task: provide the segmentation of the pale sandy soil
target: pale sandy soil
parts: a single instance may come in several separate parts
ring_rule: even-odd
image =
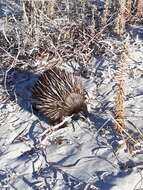
[[[89,95],[88,109],[90,114],[87,120],[80,118],[73,122],[69,117],[67,127],[49,133],[41,140],[40,135],[46,130],[51,127],[43,116],[37,112],[33,112],[31,105],[31,88],[38,76],[36,73],[29,71],[24,71],[17,69],[13,69],[8,72],[6,81],[4,78],[3,69],[0,70],[0,80],[5,82],[1,84],[0,91],[0,189],[5,190],[85,190],[95,189],[104,190],[143,190],[143,159],[142,161],[143,153],[142,131],[143,129],[143,28],[140,26],[132,26],[131,31],[133,38],[127,37],[125,42],[114,40],[111,38],[106,39],[106,43],[117,46],[119,50],[122,43],[127,43],[129,51],[129,55],[126,60],[124,71],[125,95],[125,117],[126,131],[133,137],[134,142],[127,143],[128,135],[119,135],[114,128],[115,121],[113,112],[114,113],[116,94],[115,84],[117,79],[115,77],[117,70],[117,58],[99,57],[94,59],[89,66],[91,73],[89,77],[80,77]],[[61,66],[73,73],[73,68],[66,64]],[[78,68],[78,63],[74,63]],[[140,140],[136,138],[140,136]]]

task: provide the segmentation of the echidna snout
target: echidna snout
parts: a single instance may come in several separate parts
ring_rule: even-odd
[[[64,118],[66,116],[71,116],[69,115],[80,113],[78,112],[82,111],[86,108],[85,99],[85,91],[81,83],[78,78],[73,75],[73,74],[55,67],[54,68],[46,70],[44,73],[40,75],[32,90],[32,96],[33,102],[36,108],[46,116],[53,124],[61,122]]]
[[[66,98],[65,103],[65,111],[67,111],[67,114],[70,115],[79,113],[80,111],[84,111],[85,106],[86,104],[85,105],[85,100],[83,96],[79,94],[73,93],[72,93]]]

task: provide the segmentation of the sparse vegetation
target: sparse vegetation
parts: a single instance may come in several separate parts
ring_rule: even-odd
[[[89,92],[89,102],[91,109],[91,115],[88,121],[83,120],[78,126],[84,126],[82,130],[86,136],[88,131],[90,135],[90,142],[98,135],[106,141],[106,149],[110,147],[117,161],[116,168],[119,164],[118,153],[123,146],[130,155],[135,155],[142,150],[141,143],[143,139],[143,133],[139,126],[137,126],[128,118],[127,109],[133,109],[128,104],[129,100],[133,95],[128,91],[127,87],[129,80],[134,74],[133,68],[137,70],[136,65],[134,67],[130,64],[140,64],[141,57],[138,62],[134,59],[132,51],[135,46],[142,50],[139,35],[134,34],[133,30],[133,26],[142,27],[143,17],[143,5],[142,0],[107,0],[103,1],[77,0],[22,0],[10,2],[3,0],[0,7],[4,9],[4,13],[0,18],[0,84],[1,88],[0,95],[0,101],[1,105],[10,106],[11,109],[4,109],[0,123],[4,126],[5,119],[11,114],[15,112],[18,114],[26,110],[31,115],[19,122],[18,126],[24,126],[20,131],[16,124],[10,124],[10,131],[14,128],[15,132],[13,137],[9,140],[10,144],[21,143],[28,148],[16,158],[20,159],[27,156],[28,160],[32,160],[33,168],[33,174],[40,180],[49,169],[54,177],[55,176],[54,169],[57,168],[59,173],[68,178],[70,183],[74,180],[74,185],[87,190],[90,188],[96,189],[95,178],[93,183],[87,182],[85,183],[70,176],[66,173],[61,172],[62,169],[75,169],[77,163],[82,161],[80,159],[74,164],[66,165],[54,162],[51,158],[47,157],[49,146],[75,145],[77,149],[72,152],[82,152],[85,143],[75,138],[71,138],[69,133],[60,127],[66,122],[72,123],[76,123],[76,119],[72,121],[72,116],[68,118],[63,122],[51,129],[47,123],[44,125],[39,116],[34,116],[29,93],[32,84],[30,76],[35,77],[44,70],[53,66],[66,67],[77,75],[81,76],[85,82],[89,80],[93,82],[91,92]],[[17,174],[12,171],[8,172],[4,171],[4,175],[8,181],[3,182],[4,185],[13,184]],[[43,177],[40,185],[32,186],[33,189],[46,189],[47,177]],[[112,142],[115,137],[118,142],[116,148],[112,147]],[[93,158],[100,159],[92,146]],[[56,178],[54,182],[49,182],[52,189],[56,183]],[[24,83],[20,83],[25,80],[31,84],[27,87]],[[142,78],[140,71],[142,71],[141,65],[138,70],[138,75]],[[72,188],[74,186],[65,183],[65,187]],[[57,135],[59,129],[64,132]],[[98,117],[102,117],[101,122],[98,122]],[[122,170],[127,169],[127,163],[125,165]],[[80,129],[78,133],[83,137]],[[108,100],[110,92],[112,97]],[[116,135],[114,137],[112,132],[113,130]],[[112,87],[108,89],[110,82]],[[34,131],[36,125],[38,131]],[[30,183],[24,179],[24,183]],[[132,113],[138,114],[137,110]],[[16,76],[20,73],[22,77]],[[15,7],[16,11],[11,11]],[[137,116],[132,115],[132,119]],[[24,123],[28,123],[26,127]],[[10,176],[6,175],[10,172]],[[32,116],[35,119],[31,120]],[[61,163],[65,162],[62,159]],[[52,133],[55,133],[55,137]]]

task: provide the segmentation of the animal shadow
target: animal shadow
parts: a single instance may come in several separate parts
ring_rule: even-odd
[[[3,73],[7,73],[3,75],[3,86],[5,90],[9,96],[10,100],[16,102],[22,109],[31,113],[34,113],[39,119],[48,123],[47,117],[46,119],[43,114],[38,112],[34,107],[32,101],[32,88],[39,76],[39,75],[34,73],[30,71],[26,71],[18,68],[12,68],[11,70],[7,72],[3,72]]]

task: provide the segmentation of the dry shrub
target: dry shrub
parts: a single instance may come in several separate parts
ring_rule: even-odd
[[[126,5],[127,9],[126,7],[125,17],[128,22],[128,20],[131,21],[131,19],[136,18],[134,17],[138,18],[142,18],[143,16],[143,4],[142,0],[138,0],[134,1],[132,0],[127,0]]]
[[[117,122],[116,125],[116,130],[120,133],[122,133],[122,127],[124,130],[125,124],[124,119],[124,115],[125,109],[124,111],[125,107],[124,106],[125,100],[124,87],[124,83],[125,82],[121,81],[117,84],[117,91],[116,106],[116,111],[115,118]]]
[[[20,61],[24,64],[35,68],[35,64],[40,69],[44,69],[48,64],[52,64],[73,63],[77,62],[81,68],[81,73],[84,69],[93,58],[94,57],[95,49],[100,49],[97,47],[96,38],[97,29],[95,26],[94,18],[95,6],[91,6],[86,0],[71,1],[73,0],[66,1],[64,0],[42,1],[38,1],[32,0],[30,1],[22,1],[23,13],[19,20],[13,15],[10,20],[7,21],[7,27],[6,36],[9,41],[5,47],[3,47],[4,50],[3,61],[12,55],[16,62]],[[0,45],[3,46],[4,42]],[[12,61],[8,61],[9,64]]]
[[[21,62],[26,65],[40,68],[43,63],[43,59],[45,62],[43,67],[45,67],[49,64],[61,64],[67,62],[71,64],[74,62],[78,62],[82,71],[96,55],[100,55],[105,52],[105,48],[102,48],[102,44],[98,42],[106,37],[110,32],[111,27],[117,34],[121,35],[126,31],[125,29],[126,23],[132,15],[133,4],[133,0],[122,1],[110,0],[106,0],[102,8],[99,7],[97,2],[91,3],[87,0],[46,0],[40,1],[36,0],[26,1],[21,1],[23,9],[23,14],[18,18],[14,15],[5,18],[5,22],[6,28],[0,39],[0,46],[2,52],[1,63],[3,63],[5,59],[8,65],[13,58],[17,62]],[[136,1],[136,15],[142,16],[142,4],[140,0]]]
[[[125,125],[124,118],[125,108],[124,103],[125,105],[125,81],[124,77],[125,67],[125,56],[124,52],[122,52],[121,57],[121,59],[119,63],[118,62],[117,77],[116,75],[117,79],[116,96],[116,104],[115,108],[116,108],[115,116],[116,122],[116,127],[115,125],[116,130],[120,133],[122,133],[122,129],[124,129]]]
[[[115,107],[116,111],[115,113],[116,125],[115,127],[116,129],[119,133],[123,133],[125,132],[124,127],[125,129],[125,89],[127,80],[128,70],[127,59],[129,56],[129,47],[128,45],[124,45],[124,48],[120,56],[121,57],[119,63],[118,62],[118,67],[116,75],[117,84],[116,91],[116,103]]]
[[[118,15],[115,21],[115,26],[114,30],[118,35],[122,35],[125,31],[125,24],[126,22],[124,14],[125,14],[126,6],[126,0],[121,0],[120,3],[119,12],[118,10]]]
[[[124,34],[126,31],[126,25],[128,24],[132,24],[136,22],[139,19],[143,18],[143,4],[142,0],[135,0],[137,1],[131,0],[122,0],[118,2],[118,1],[111,0],[112,4],[111,2],[114,12],[117,12],[115,20],[115,25],[113,27],[114,32],[120,35]],[[142,23],[142,20],[139,21]]]
[[[109,15],[109,10],[110,6],[109,8],[110,4],[110,1],[108,0],[106,0],[104,5],[104,9],[103,14],[101,20],[103,26],[107,24],[108,19]]]
[[[130,20],[132,17],[132,12],[131,14],[132,8],[132,0],[127,0],[126,4],[125,17],[126,20]]]
[[[141,0],[137,0],[136,4],[137,8],[136,16],[140,18],[143,18],[143,1]]]

